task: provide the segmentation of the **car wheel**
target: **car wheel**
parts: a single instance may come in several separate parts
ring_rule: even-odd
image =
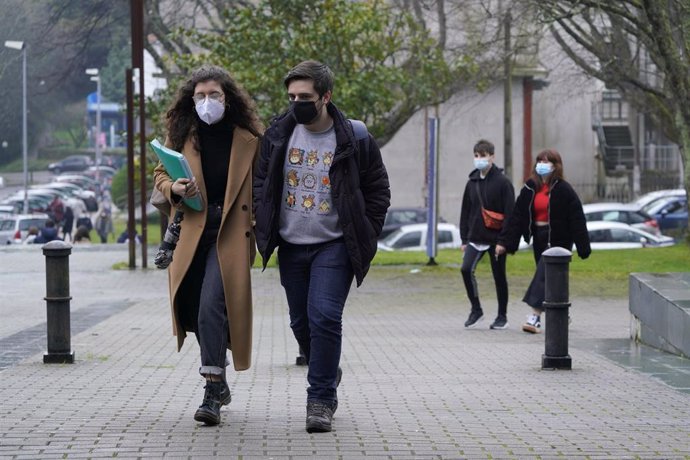
[[[52,174],[59,175],[61,171],[60,168],[53,168],[52,172],[54,173]]]

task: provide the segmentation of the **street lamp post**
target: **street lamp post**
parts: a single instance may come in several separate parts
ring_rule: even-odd
[[[96,131],[95,152],[96,174],[96,180],[99,191],[101,191],[100,174],[100,167],[102,158],[100,141],[101,135],[101,81],[98,68],[90,68],[86,70],[86,74],[91,75],[90,80],[97,82],[96,122]]]
[[[22,143],[23,165],[23,180],[24,192],[23,213],[29,213],[28,202],[28,157],[27,134],[27,93],[26,74],[27,76],[26,63],[26,47],[24,41],[5,41],[4,45],[8,48],[19,50],[22,52]]]

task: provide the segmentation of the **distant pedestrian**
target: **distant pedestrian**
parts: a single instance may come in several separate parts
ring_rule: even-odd
[[[585,260],[591,253],[589,237],[581,201],[572,187],[564,178],[563,162],[560,155],[556,150],[548,149],[540,152],[537,156],[531,177],[526,181],[516,201],[513,213],[506,228],[501,237],[501,244],[496,247],[497,254],[513,253],[518,249],[520,237],[523,236],[526,242],[532,241],[533,252],[537,268],[523,301],[533,308],[531,312],[521,330],[530,333],[541,333],[541,316],[545,294],[545,267],[540,255],[549,247],[561,247],[570,251],[575,243],[579,257]]]
[[[79,224],[79,220],[87,213],[87,208],[84,200],[80,198],[75,196],[68,199],[65,204],[68,208],[69,206],[72,210],[75,225],[78,229]]]
[[[59,239],[58,234],[58,230],[55,224],[52,219],[47,219],[43,227],[39,231],[39,233],[34,240],[34,244],[43,244],[55,240]]]
[[[68,241],[72,241],[72,233],[74,222],[74,216],[71,206],[65,206],[65,210],[62,229],[63,236],[63,240]]]
[[[54,223],[58,230],[62,224],[64,216],[65,209],[64,208],[64,203],[59,195],[55,195],[53,199],[48,206],[48,214],[51,219]]]
[[[117,239],[117,243],[128,243],[129,241],[129,234],[128,230],[124,230],[118,237]],[[136,244],[140,244],[141,242],[141,237],[138,233],[136,229],[134,231],[134,235]]]
[[[337,389],[341,375],[342,318],[346,300],[354,277],[358,286],[362,283],[377,249],[377,239],[381,231],[390,202],[389,181],[378,146],[371,135],[357,136],[352,124],[331,101],[335,76],[327,65],[314,61],[305,61],[290,70],[284,80],[291,108],[276,119],[263,137],[261,153],[254,178],[254,204],[256,219],[257,244],[265,267],[277,245],[281,282],[286,292],[290,317],[290,325],[309,366],[305,429],[309,432],[331,432],[333,416],[338,406]]]
[[[487,140],[482,139],[477,142],[473,149],[475,169],[471,172],[463,194],[460,222],[460,232],[462,243],[463,258],[461,272],[467,294],[471,304],[471,310],[468,318],[464,325],[467,329],[475,327],[483,317],[477,281],[475,275],[475,269],[485,253],[489,254],[490,262],[497,295],[498,311],[496,318],[490,325],[490,329],[506,329],[508,325],[507,313],[508,295],[508,286],[506,274],[506,255],[495,252],[499,236],[511,214],[514,203],[514,189],[512,183],[504,174],[503,170],[494,164],[494,145]]]
[[[86,226],[82,225],[83,226],[79,226],[75,232],[73,242],[75,244],[91,244],[90,231]]]
[[[101,210],[98,214],[95,223],[95,227],[96,231],[100,238],[101,243],[105,244],[108,240],[108,237],[111,233],[114,237],[114,229],[111,214],[108,210]]]
[[[39,228],[35,226],[31,226],[30,228],[29,226],[27,237],[23,240],[23,244],[30,244],[34,243],[35,240],[39,234]]]

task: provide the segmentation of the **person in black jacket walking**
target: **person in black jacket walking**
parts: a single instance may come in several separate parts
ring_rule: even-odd
[[[500,233],[512,211],[514,200],[514,189],[509,179],[503,174],[503,170],[494,165],[494,144],[482,138],[474,147],[474,170],[470,173],[463,197],[460,220],[461,248],[464,253],[461,271],[468,297],[471,303],[471,312],[465,324],[466,328],[474,328],[483,317],[475,273],[476,266],[488,250],[490,256],[491,266],[497,294],[498,306],[498,315],[490,326],[491,329],[506,329],[508,325],[507,315],[508,289],[506,274],[506,254],[495,254],[495,247]],[[486,226],[483,216],[483,209],[496,212],[504,215],[504,220],[493,229]]]
[[[524,332],[535,333],[541,332],[540,316],[543,310],[542,304],[545,296],[545,273],[544,264],[540,262],[542,253],[548,248],[556,246],[564,248],[570,251],[575,243],[579,257],[586,259],[591,253],[589,238],[581,202],[571,185],[564,179],[562,158],[556,150],[548,149],[542,151],[537,155],[534,169],[531,178],[527,180],[518,197],[511,218],[499,238],[499,243],[496,247],[497,254],[514,253],[518,248],[520,236],[528,243],[532,238],[533,253],[537,267],[532,281],[523,299],[533,310],[522,328]]]
[[[377,249],[377,239],[381,231],[390,202],[389,181],[378,146],[371,135],[358,141],[351,123],[331,101],[334,76],[328,66],[315,61],[304,61],[290,70],[284,80],[291,108],[275,119],[263,137],[260,156],[255,172],[253,184],[257,245],[265,267],[277,246],[281,282],[286,292],[292,330],[309,366],[308,377],[306,431],[311,432],[331,432],[333,415],[337,407],[337,389],[341,375],[340,364],[343,308],[354,276],[358,287],[362,283]]]

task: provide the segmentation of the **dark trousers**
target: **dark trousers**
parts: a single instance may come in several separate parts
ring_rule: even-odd
[[[508,293],[508,287],[506,273],[506,253],[497,258],[494,256],[495,252],[495,245],[491,245],[487,251],[479,251],[470,244],[465,247],[461,271],[467,294],[472,306],[472,310],[480,312],[482,311],[477,283],[475,275],[476,267],[486,252],[489,253],[493,278],[495,283],[498,305],[498,315],[507,315]]]
[[[544,310],[542,305],[545,298],[545,267],[541,257],[542,253],[548,248],[548,242],[549,226],[533,227],[533,241],[532,239],[533,252],[536,265],[535,273],[531,282],[523,298],[523,302],[538,310]]]
[[[330,404],[337,403],[336,378],[342,347],[342,318],[344,307],[353,279],[353,271],[345,244],[341,238],[327,243],[308,245],[297,245],[281,242],[279,246],[278,255],[281,283],[285,290],[289,307],[290,325],[297,341],[306,358],[308,365],[308,381],[307,400],[324,402]]]
[[[204,375],[209,374],[222,375],[226,364],[226,352],[228,345],[228,323],[223,286],[217,251],[217,238],[222,215],[222,207],[215,205],[209,205],[206,224],[198,247],[189,270],[190,275],[201,281],[194,284],[200,286],[199,293],[196,337],[200,347],[201,361],[200,374]]]

